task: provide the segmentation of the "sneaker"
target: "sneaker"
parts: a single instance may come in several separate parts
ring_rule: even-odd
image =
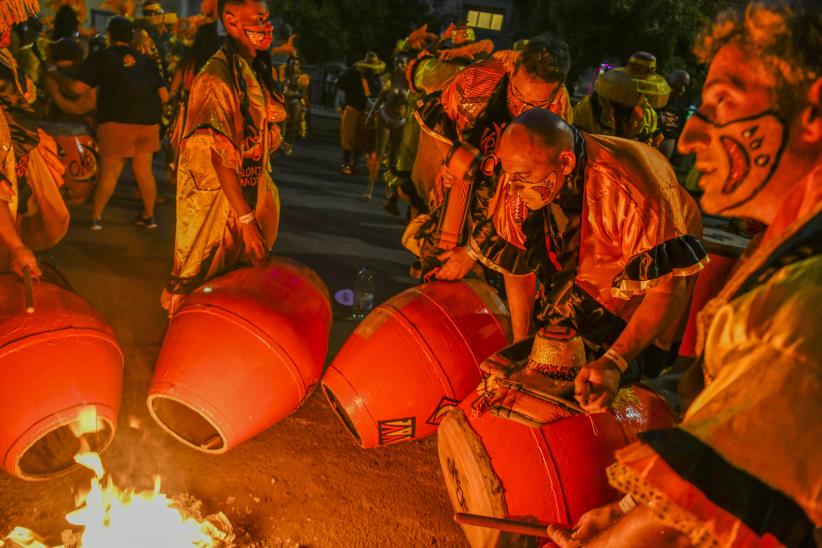
[[[341,170],[343,174],[348,176],[353,175],[353,170],[352,166],[345,164],[344,163]]]
[[[102,225],[101,218],[93,219],[95,218],[93,218],[89,227],[91,231],[92,230],[98,231],[102,229]]]
[[[135,218],[133,222],[138,226],[144,227],[148,229],[152,229],[157,228],[157,225],[152,217],[145,217],[141,214]]]

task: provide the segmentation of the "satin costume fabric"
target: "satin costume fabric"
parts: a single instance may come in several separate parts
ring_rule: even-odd
[[[707,254],[700,241],[702,229],[701,215],[695,202],[679,184],[669,163],[658,151],[636,141],[574,131],[577,167],[566,179],[555,200],[547,207],[530,213],[523,226],[527,241],[523,268],[536,272],[542,285],[537,315],[540,324],[565,326],[579,332],[595,355],[599,355],[614,342],[638,308],[646,291],[671,277],[688,277],[687,292],[692,289],[696,275],[708,261]],[[653,344],[666,351],[681,333],[683,322],[674,322],[662,328]],[[494,268],[499,268],[493,257],[483,256],[481,260]]]
[[[647,432],[635,443],[617,453],[617,461],[608,471],[611,484],[649,507],[666,524],[684,532],[695,546],[749,547],[772,546],[812,546],[813,528],[822,525],[822,452],[818,449],[822,435],[822,347],[818,343],[822,296],[822,167],[817,168],[795,187],[757,249],[743,262],[717,297],[707,305],[700,316],[706,386],[686,412],[678,428]]]
[[[15,185],[16,201],[16,222],[22,242],[34,251],[41,251],[54,246],[64,237],[68,229],[70,217],[69,212],[60,192],[65,168],[60,160],[57,143],[52,137],[36,126],[36,117],[31,107],[37,96],[37,90],[32,81],[27,78],[8,49],[0,50],[0,100],[13,151],[14,177],[9,177],[8,168],[4,174]]]
[[[187,294],[203,282],[246,260],[238,215],[231,207],[222,189],[212,162],[212,154],[216,154],[224,166],[237,172],[247,199],[254,210],[268,249],[274,245],[278,231],[280,204],[278,190],[269,173],[269,155],[280,145],[281,139],[278,123],[286,119],[286,110],[281,98],[272,96],[258,80],[248,63],[238,56],[233,56],[237,65],[231,67],[225,51],[221,49],[210,59],[193,81],[188,101],[184,135],[180,148],[177,176],[177,218],[173,269],[167,292]],[[250,118],[248,125],[243,116],[241,90],[237,81],[244,79]],[[257,200],[247,198],[252,187],[251,195]]]

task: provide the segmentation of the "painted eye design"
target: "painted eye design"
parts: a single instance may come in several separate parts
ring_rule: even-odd
[[[753,126],[745,129],[742,133],[743,138],[748,139],[752,138],[756,133],[758,130],[759,125],[755,125]],[[759,139],[759,140],[761,144],[761,139]]]

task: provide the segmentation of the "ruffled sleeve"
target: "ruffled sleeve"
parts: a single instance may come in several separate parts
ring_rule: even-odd
[[[648,250],[632,256],[621,273],[617,275],[612,284],[612,294],[616,297],[623,299],[628,299],[647,290],[672,277],[685,277],[698,273],[708,262],[707,253],[701,242],[696,238],[687,234],[666,241]]]
[[[684,277],[696,274],[708,263],[707,253],[701,243],[701,215],[695,202],[680,186],[667,160],[645,144],[611,137],[585,134],[588,163],[585,172],[585,195],[583,216],[586,220],[581,239],[580,279],[595,288],[601,303],[615,298],[612,305],[618,307],[617,301],[626,301],[675,276]]]

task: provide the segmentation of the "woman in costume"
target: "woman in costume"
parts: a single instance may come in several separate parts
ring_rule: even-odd
[[[227,34],[225,44],[206,64],[193,81],[189,98],[187,117],[180,149],[177,183],[177,216],[173,270],[160,301],[172,315],[186,295],[203,282],[241,264],[264,261],[276,239],[279,220],[279,198],[277,188],[270,176],[269,156],[282,143],[278,123],[286,118],[285,102],[277,92],[268,53],[274,36],[268,9],[263,0],[220,0],[217,11]]]

